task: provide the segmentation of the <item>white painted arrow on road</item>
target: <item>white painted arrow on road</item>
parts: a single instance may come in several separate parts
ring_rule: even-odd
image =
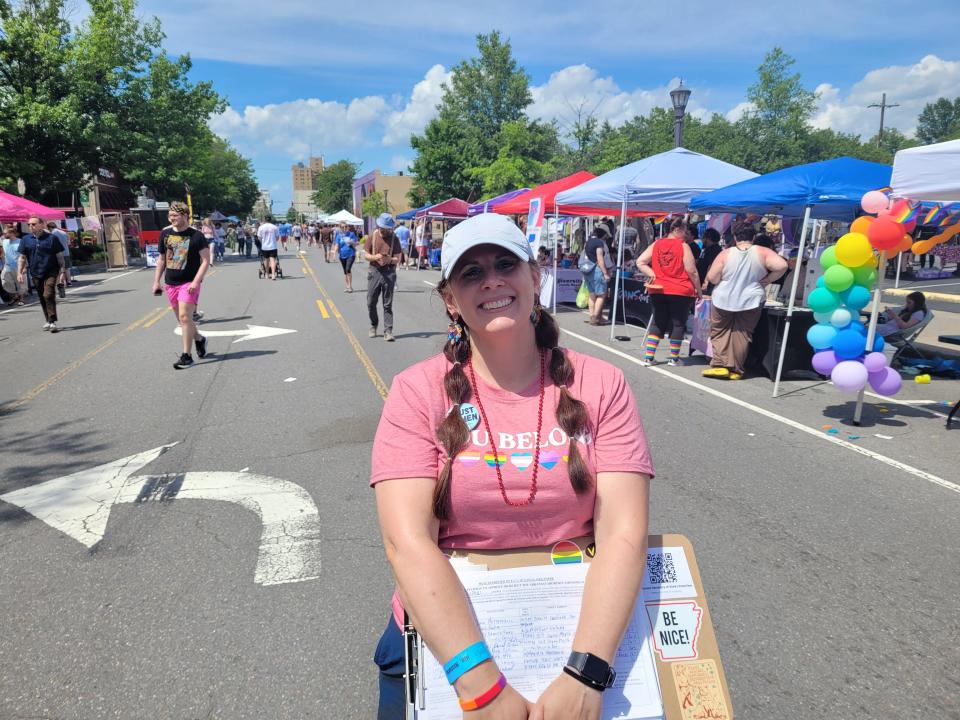
[[[135,472],[154,460],[172,445],[167,445],[3,495],[0,499],[20,507],[91,549],[103,538],[111,508],[118,503],[138,503],[179,499],[204,499],[234,502],[256,513],[263,524],[254,581],[262,585],[272,585],[310,580],[319,577],[321,563],[319,513],[309,494],[300,485],[275,478],[243,472],[197,472],[132,476]]]
[[[240,336],[233,343],[260,339],[297,332],[298,331],[293,329],[275,328],[248,324],[246,330],[208,330],[204,328],[201,333],[204,337],[223,337]],[[182,329],[178,325],[173,332],[178,335],[182,335]]]

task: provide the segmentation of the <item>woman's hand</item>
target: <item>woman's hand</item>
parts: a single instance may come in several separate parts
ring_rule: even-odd
[[[528,720],[533,706],[508,683],[494,700],[482,708],[472,711],[463,711],[463,720]]]
[[[542,694],[529,716],[530,720],[599,720],[602,708],[602,693],[592,689],[563,672]]]

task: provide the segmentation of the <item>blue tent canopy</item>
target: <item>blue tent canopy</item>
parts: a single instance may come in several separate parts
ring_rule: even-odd
[[[432,206],[432,204],[428,204],[419,208],[413,209],[396,215],[396,220],[409,220],[414,219],[417,213],[428,208]]]
[[[855,218],[863,195],[870,190],[880,190],[890,186],[892,166],[846,157],[832,159],[783,169],[696,196],[690,202],[690,210],[696,212],[712,212],[774,214],[796,217],[803,216],[807,207],[811,209],[810,218],[851,221]]]

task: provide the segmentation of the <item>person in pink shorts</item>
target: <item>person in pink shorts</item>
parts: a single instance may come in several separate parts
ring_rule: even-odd
[[[153,294],[161,294],[161,272],[166,284],[166,293],[170,304],[178,318],[182,333],[183,352],[174,364],[174,369],[182,369],[194,364],[191,352],[192,345],[196,347],[198,358],[204,358],[207,353],[207,339],[198,333],[194,320],[202,281],[210,265],[210,255],[209,242],[203,234],[189,225],[189,213],[185,202],[172,202],[168,214],[170,225],[162,231],[159,240],[159,253],[153,286]]]
[[[559,326],[539,302],[540,272],[524,234],[504,216],[490,213],[472,217],[447,232],[442,246],[440,294],[450,321],[444,352],[414,365],[394,377],[373,444],[371,477],[387,556],[398,584],[390,617],[374,657],[381,671],[379,719],[403,718],[403,643],[400,626],[406,613],[440,663],[457,669],[447,674],[465,709],[479,708],[477,718],[571,717],[570,708],[580,708],[579,718],[600,718],[603,691],[612,685],[611,666],[639,595],[646,561],[649,482],[654,472],[635,398],[620,368],[559,346]],[[568,662],[533,705],[514,689],[487,648],[463,588],[444,551],[542,547],[581,536],[594,536],[597,550],[586,580],[578,626]]]

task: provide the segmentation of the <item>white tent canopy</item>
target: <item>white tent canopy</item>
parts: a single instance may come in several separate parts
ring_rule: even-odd
[[[351,225],[362,225],[363,221],[348,211],[344,209],[325,218],[324,222],[332,224],[338,224],[345,223]]]
[[[941,143],[916,147],[898,151],[895,156],[891,183],[893,195],[917,201],[960,202],[960,139]]]
[[[676,148],[613,170],[557,195],[556,200],[562,214],[564,205],[586,206],[601,209],[622,210],[625,203],[626,209],[670,213],[685,213],[691,200],[694,196],[756,177],[756,173],[722,161],[682,148]]]

